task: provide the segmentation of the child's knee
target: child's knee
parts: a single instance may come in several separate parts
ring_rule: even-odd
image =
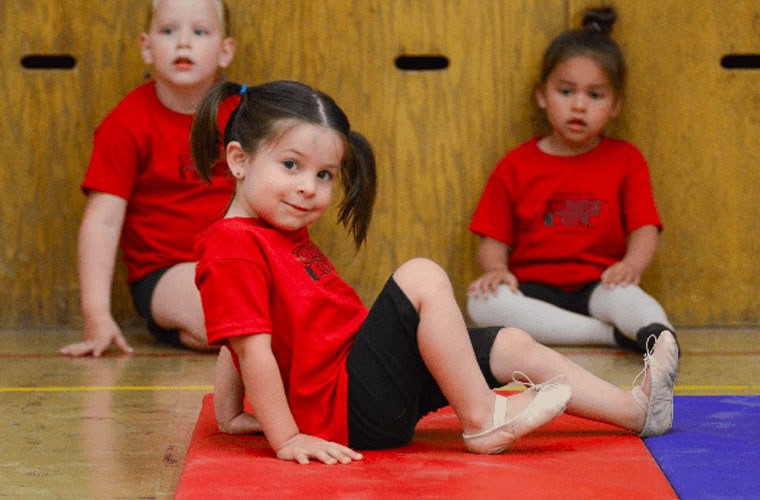
[[[401,265],[394,273],[393,278],[402,289],[406,287],[417,289],[422,287],[426,287],[434,290],[438,290],[442,287],[452,287],[447,273],[439,265],[430,259],[422,258],[414,258]]]
[[[540,345],[532,336],[523,330],[515,327],[507,327],[500,329],[497,335],[497,342],[505,348],[513,352],[523,353]]]

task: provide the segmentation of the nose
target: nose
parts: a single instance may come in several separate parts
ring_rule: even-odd
[[[297,188],[298,192],[304,196],[309,197],[313,196],[316,191],[316,180],[312,176],[304,175],[299,177]]]
[[[574,110],[584,110],[587,105],[586,96],[579,92],[574,95],[571,102],[572,106]]]
[[[187,29],[182,29],[178,32],[177,45],[179,47],[190,47],[191,34],[192,36],[191,30]]]

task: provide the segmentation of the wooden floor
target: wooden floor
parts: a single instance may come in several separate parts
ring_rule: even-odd
[[[58,347],[79,339],[80,332],[0,332],[0,488],[0,497],[25,499],[44,498],[171,498],[175,489],[203,395],[211,391],[214,356],[199,354],[158,346],[143,332],[129,335],[136,352],[131,356],[110,355],[100,359],[65,359],[56,354]],[[680,330],[679,338],[683,351],[682,366],[677,385],[677,395],[727,394],[760,394],[760,330]],[[563,348],[563,352],[595,373],[621,386],[628,386],[641,366],[640,357],[602,348]]]

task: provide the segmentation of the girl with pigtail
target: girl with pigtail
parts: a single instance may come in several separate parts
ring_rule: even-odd
[[[670,430],[677,350],[671,334],[660,335],[647,357],[639,382],[631,392],[609,384],[517,329],[489,328],[467,330],[446,273],[430,260],[418,258],[404,263],[393,273],[369,311],[310,238],[307,227],[319,219],[329,205],[336,182],[344,191],[338,216],[360,248],[367,236],[376,191],[375,158],[369,143],[350,127],[347,117],[330,96],[297,82],[279,81],[252,87],[225,82],[213,88],[196,113],[191,139],[194,160],[203,176],[208,174],[223,154],[237,187],[225,217],[210,227],[198,241],[196,282],[201,293],[209,344],[222,346],[217,367],[214,399],[217,422],[224,433],[263,432],[277,458],[299,462],[348,463],[363,457],[356,449],[377,449],[401,446],[411,441],[416,423],[427,413],[451,404],[461,423],[465,447],[473,453],[498,453],[567,409],[574,414],[615,424],[647,436]],[[240,102],[220,136],[216,114],[223,101],[239,93]],[[530,389],[508,397],[492,392],[515,378],[526,382]],[[253,414],[244,412],[243,394],[249,399]]]

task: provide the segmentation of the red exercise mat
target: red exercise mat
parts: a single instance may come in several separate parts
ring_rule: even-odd
[[[210,394],[204,400],[175,495],[175,499],[244,498],[288,498],[371,499],[406,498],[423,499],[560,498],[565,499],[616,498],[667,499],[678,498],[640,438],[615,427],[565,415],[519,441],[507,452],[494,456],[475,455],[465,451],[458,422],[450,407],[428,416],[420,422],[414,441],[408,446],[391,450],[363,452],[364,460],[346,465],[299,464],[277,460],[262,436],[229,436],[217,431]]]

